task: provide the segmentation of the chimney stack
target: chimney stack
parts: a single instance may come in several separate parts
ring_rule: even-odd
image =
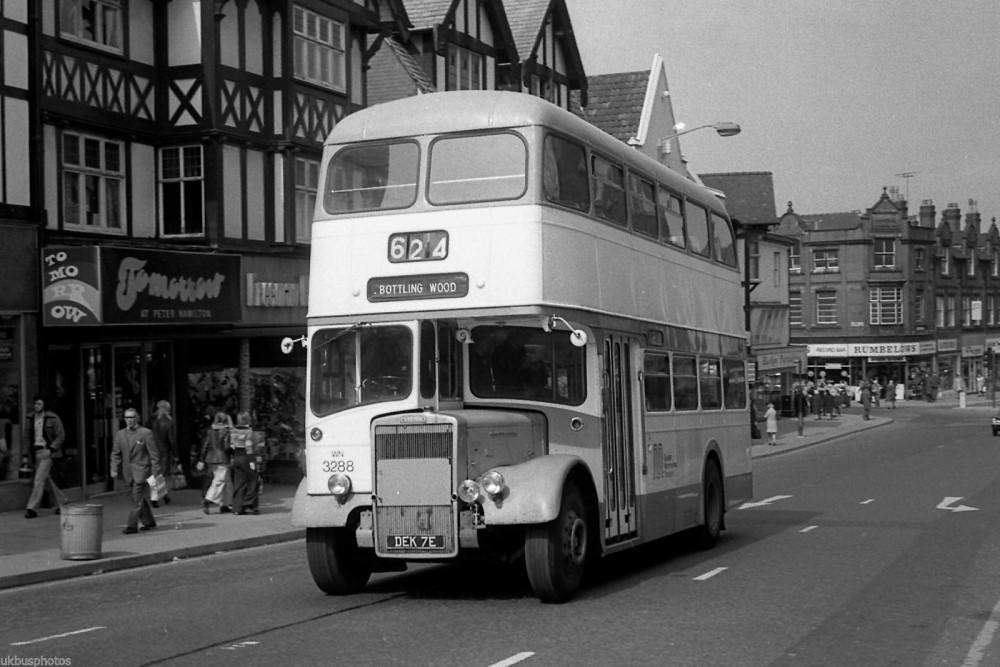
[[[926,199],[921,202],[919,210],[919,226],[921,227],[934,228],[934,223],[936,215],[935,207],[932,199]]]

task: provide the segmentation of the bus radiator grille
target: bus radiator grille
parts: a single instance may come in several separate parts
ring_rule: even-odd
[[[376,552],[380,555],[424,555],[443,556],[454,555],[456,551],[455,518],[452,506],[422,505],[376,507],[375,513],[375,524],[377,537]]]
[[[451,460],[454,445],[453,428],[451,424],[405,424],[403,425],[380,425],[375,427],[375,450],[376,460],[392,459],[441,458]]]

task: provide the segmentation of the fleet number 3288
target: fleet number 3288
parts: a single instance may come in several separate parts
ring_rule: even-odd
[[[336,459],[334,460],[324,460],[321,467],[323,472],[328,473],[353,473],[355,470],[354,461],[345,459]]]

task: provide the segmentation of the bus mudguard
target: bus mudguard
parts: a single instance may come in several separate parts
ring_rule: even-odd
[[[311,495],[306,492],[306,481],[303,477],[298,486],[294,497],[291,518],[292,525],[298,527],[342,527],[346,525],[349,516],[354,508],[361,506],[368,507],[372,504],[370,494],[354,495],[348,498],[346,502],[341,503],[332,495]]]
[[[492,468],[503,475],[507,491],[501,500],[486,499],[483,504],[486,525],[540,524],[555,520],[560,510],[563,485],[572,470],[577,467],[586,468],[582,458],[570,455],[546,455],[517,464]]]

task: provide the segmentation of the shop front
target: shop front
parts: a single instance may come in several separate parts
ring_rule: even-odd
[[[807,346],[789,346],[789,347],[759,351],[755,350],[754,357],[756,372],[752,388],[752,394],[757,415],[762,415],[768,403],[773,403],[776,409],[784,416],[792,415],[791,398],[793,384],[801,375],[807,364]]]
[[[169,401],[175,425],[174,456],[186,472],[197,426],[187,401],[186,363],[190,350],[238,324],[241,316],[240,297],[241,258],[237,255],[94,246],[50,246],[43,250],[42,287],[43,354],[40,386],[65,424],[67,439],[57,482],[69,490],[71,498],[114,489],[108,470],[114,433],[123,426],[122,414],[126,408],[137,408],[144,423],[151,419],[157,402]]]
[[[829,343],[808,345],[808,378],[822,378],[829,382],[843,382],[855,391],[862,381],[876,381],[884,388],[890,380],[898,386],[905,383],[905,389],[897,389],[897,398],[925,398],[934,377],[934,364],[937,347],[934,340],[922,341],[894,341],[859,343]]]
[[[0,246],[0,285],[17,287],[0,290],[0,511],[24,507],[30,486],[20,479],[23,457],[29,453],[24,438],[24,419],[30,408],[38,377],[36,344],[38,323],[37,292],[38,258],[37,227],[22,222],[6,221],[0,217],[0,233],[4,242]]]

